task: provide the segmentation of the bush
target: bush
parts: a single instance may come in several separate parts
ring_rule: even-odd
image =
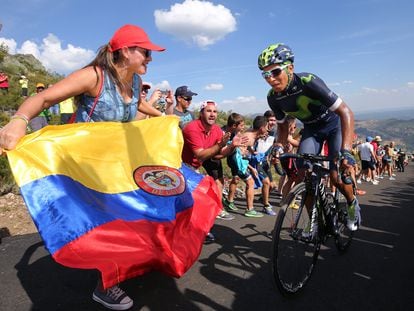
[[[12,192],[16,194],[19,193],[19,189],[15,181],[13,176],[6,156],[0,156],[0,195],[3,195]]]

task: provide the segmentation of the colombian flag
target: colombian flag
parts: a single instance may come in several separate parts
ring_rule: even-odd
[[[72,268],[97,269],[101,272],[103,284],[106,288],[151,270],[158,270],[175,277],[183,275],[197,259],[200,253],[206,233],[210,230],[221,207],[220,195],[213,179],[195,172],[181,163],[181,153],[183,142],[181,131],[178,126],[178,117],[169,116],[128,123],[101,122],[72,124],[46,127],[23,138],[15,150],[7,153],[13,173],[29,210],[47,249],[58,263]]]

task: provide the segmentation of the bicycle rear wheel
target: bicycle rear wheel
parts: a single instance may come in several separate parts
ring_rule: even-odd
[[[293,188],[289,194],[277,217],[275,227],[273,234],[272,253],[272,269],[275,282],[283,295],[291,295],[300,291],[307,283],[313,271],[318,255],[320,247],[320,241],[318,237],[308,240],[302,237],[303,230],[308,226],[310,219],[305,206],[306,190],[304,183],[300,183]]]
[[[337,234],[335,237],[335,243],[337,248],[339,252],[345,252],[349,247],[352,241],[353,237],[353,232],[347,228],[347,203],[345,197],[340,193],[336,193],[336,219],[335,221],[337,229]]]

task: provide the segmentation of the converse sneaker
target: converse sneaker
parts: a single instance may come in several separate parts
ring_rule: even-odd
[[[116,285],[103,291],[99,291],[98,287],[94,290],[92,299],[100,303],[107,308],[113,310],[127,310],[133,306],[133,301],[120,287]]]

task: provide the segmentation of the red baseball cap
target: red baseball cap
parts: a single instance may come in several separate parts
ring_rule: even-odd
[[[148,36],[143,29],[135,25],[127,24],[118,29],[114,34],[109,43],[110,45],[110,51],[113,52],[120,49],[124,47],[132,47],[137,46],[149,50],[159,51],[163,51],[166,49],[157,45],[156,45],[151,42]]]

